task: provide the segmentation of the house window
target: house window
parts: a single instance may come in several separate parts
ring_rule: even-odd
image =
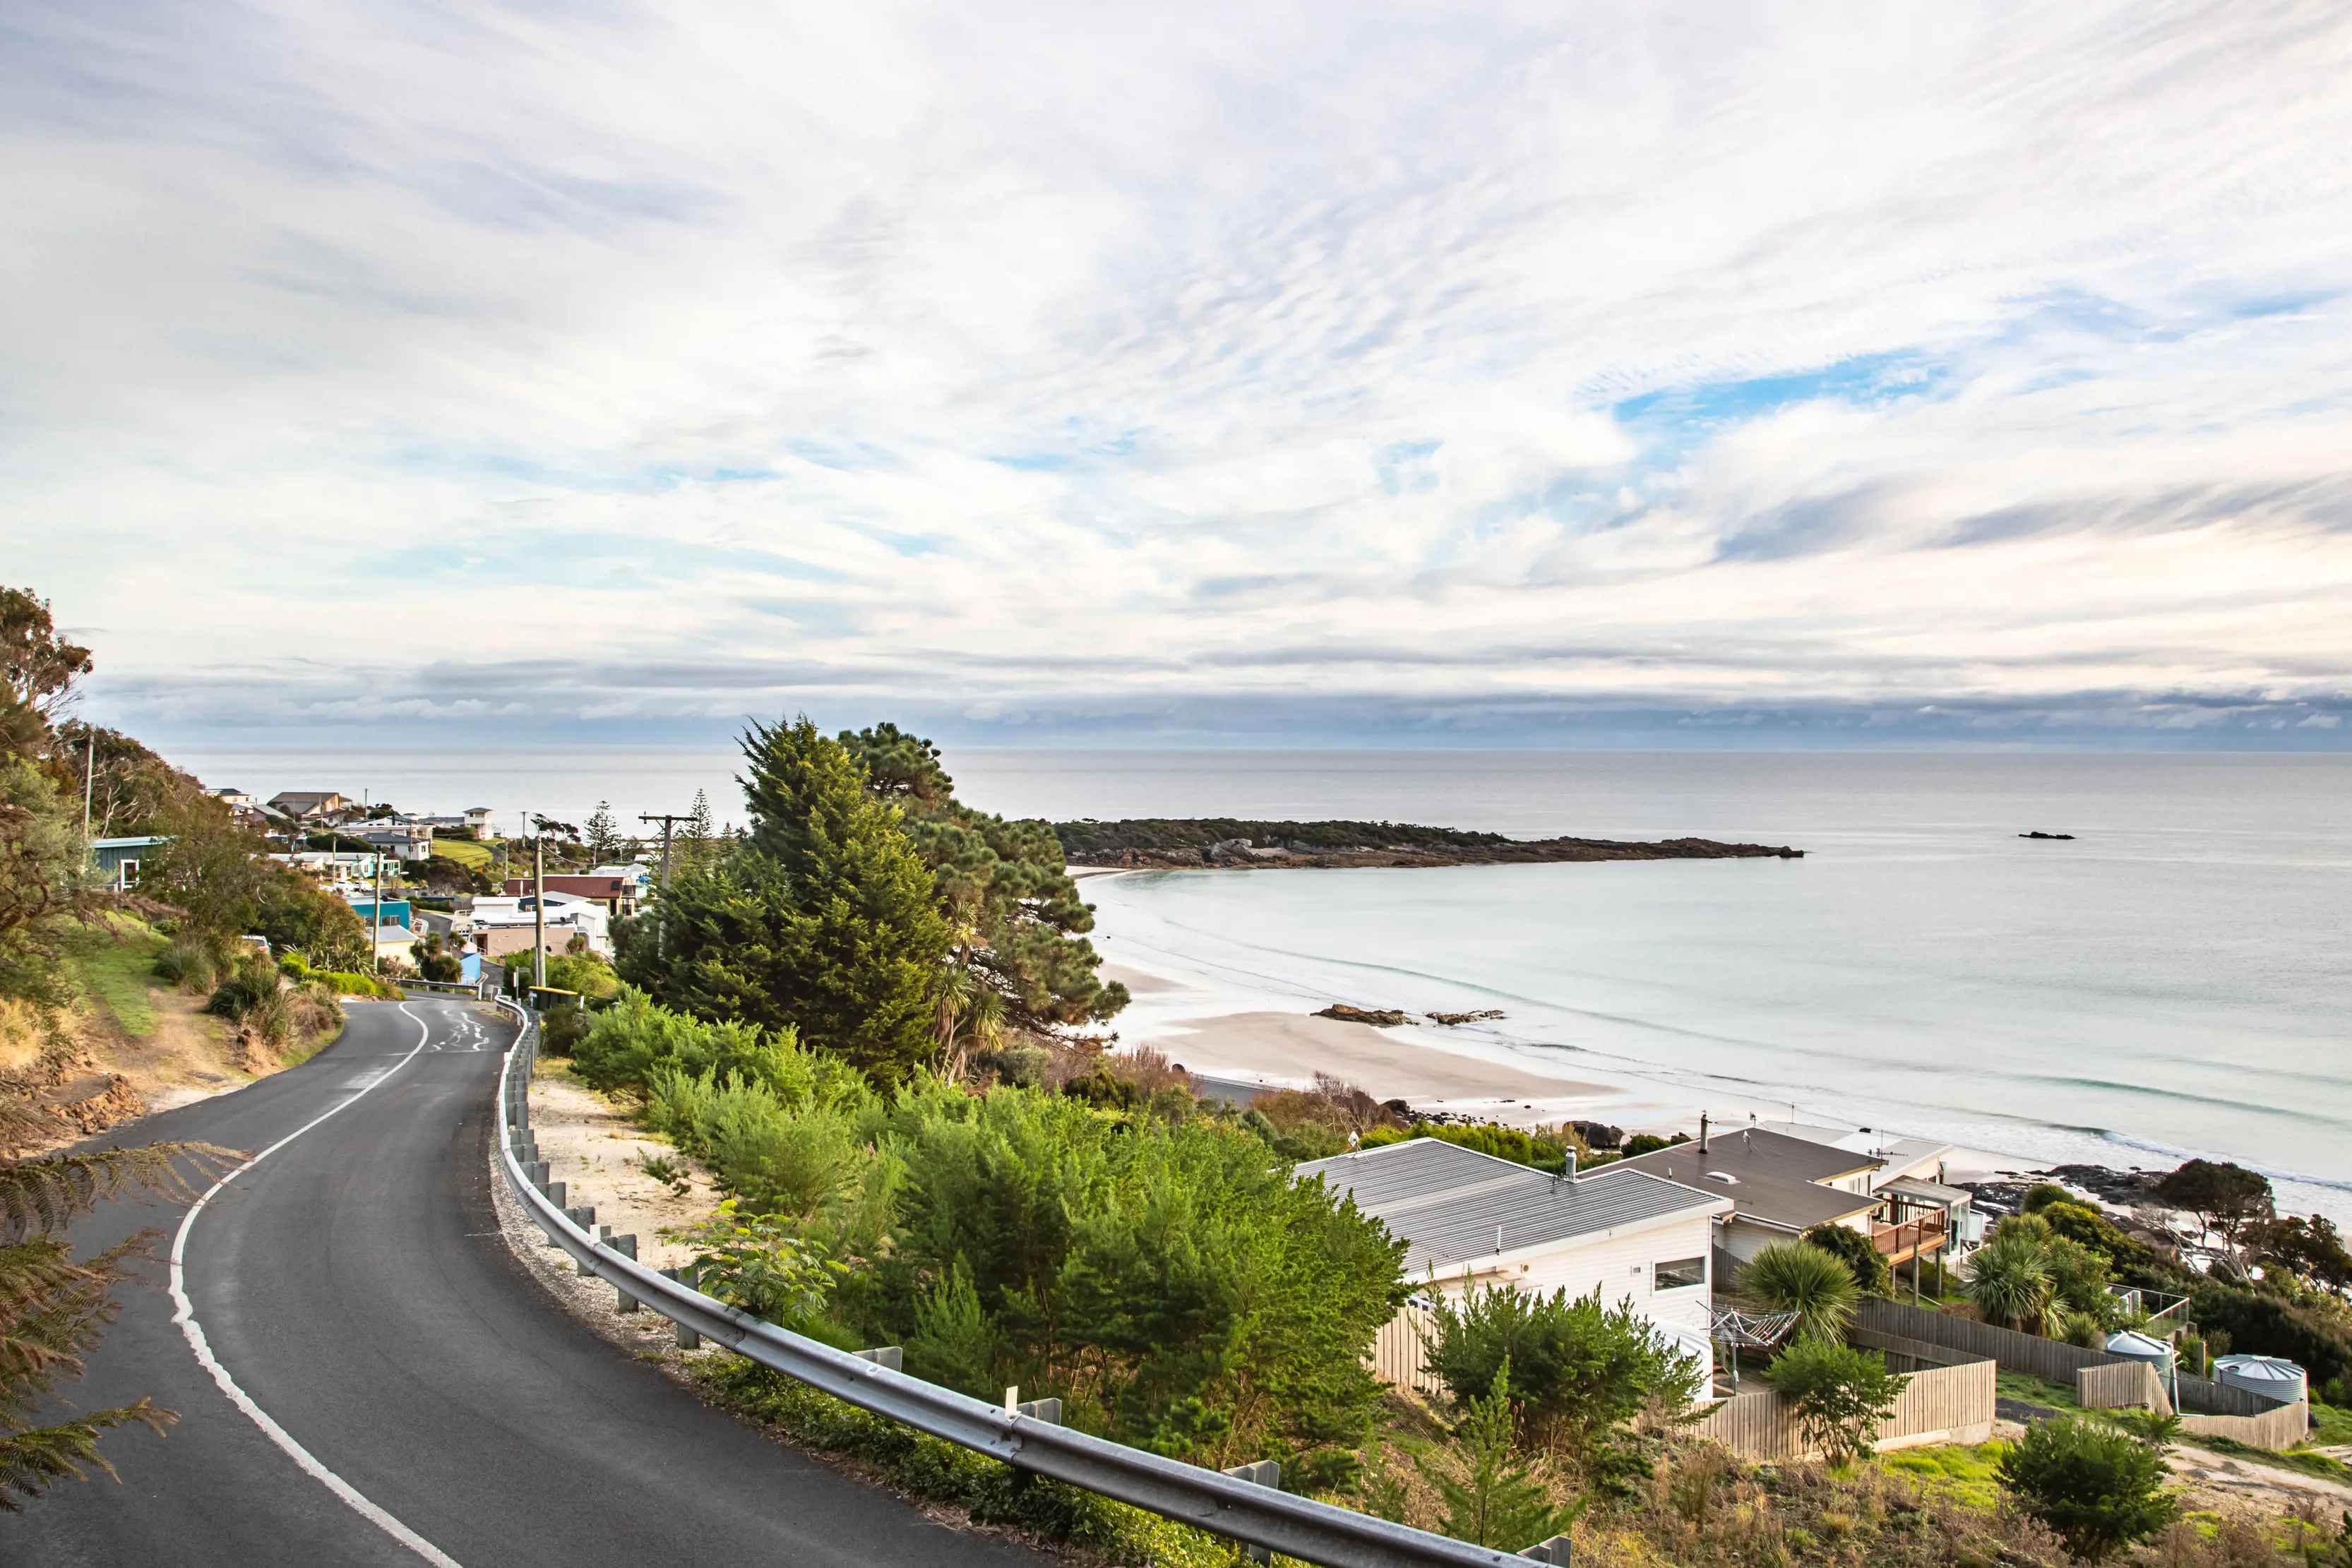
[[[1654,1289],[1660,1291],[1701,1286],[1706,1282],[1706,1259],[1701,1256],[1654,1264]]]

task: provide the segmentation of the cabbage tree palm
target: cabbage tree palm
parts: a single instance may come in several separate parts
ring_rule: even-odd
[[[2053,1282],[2044,1249],[2040,1239],[2021,1231],[2012,1232],[2005,1228],[1970,1257],[1966,1293],[1985,1322],[2030,1332],[2040,1322],[2052,1300]]]
[[[1738,1274],[1739,1292],[1771,1311],[1798,1312],[1798,1337],[1841,1340],[1854,1313],[1859,1291],[1846,1262],[1823,1249],[1801,1241],[1771,1244],[1758,1253]]]

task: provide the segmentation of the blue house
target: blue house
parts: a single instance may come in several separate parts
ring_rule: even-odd
[[[410,902],[406,900],[383,900],[381,905],[381,924],[385,927],[407,927],[412,925]],[[375,925],[379,907],[373,901],[354,901],[351,906],[363,925]]]

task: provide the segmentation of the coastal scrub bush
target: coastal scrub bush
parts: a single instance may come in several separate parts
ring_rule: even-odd
[[[256,956],[247,956],[221,978],[205,1005],[207,1012],[244,1024],[257,1016],[282,1015],[279,976],[275,967]]]
[[[1553,1502],[1545,1476],[1520,1453],[1508,1356],[1497,1366],[1488,1391],[1469,1400],[1466,1413],[1452,1432],[1451,1465],[1441,1467],[1423,1461],[1423,1467],[1443,1499],[1445,1511],[1441,1529],[1450,1537],[1508,1552],[1523,1549],[1567,1531],[1583,1511],[1583,1504],[1564,1508]]]
[[[1511,1162],[1558,1174],[1565,1171],[1567,1155],[1575,1145],[1555,1134],[1490,1124],[1465,1125],[1421,1124],[1407,1128],[1378,1127],[1362,1134],[1360,1146],[1370,1148],[1418,1138],[1432,1138]]]
[[[2016,1496],[2021,1507],[2063,1539],[2074,1556],[2095,1562],[2163,1528],[2178,1515],[2179,1501],[2161,1486],[2168,1472],[2157,1451],[2108,1423],[2071,1416],[2035,1424],[1998,1462],[2000,1483]]]
[[[1852,1273],[1843,1259],[1804,1241],[1774,1243],[1761,1249],[1740,1271],[1738,1280],[1739,1293],[1769,1311],[1799,1313],[1796,1333],[1841,1340],[1854,1313],[1859,1294]]]
[[[2322,1298],[2297,1301],[2284,1295],[2208,1279],[2191,1288],[2190,1312],[2219,1354],[2222,1339],[2238,1353],[2267,1354],[2292,1360],[2304,1366],[2313,1382],[2322,1384],[2339,1377],[2352,1384],[2352,1318],[2339,1306],[2331,1309]]]
[[[590,1082],[644,1082],[647,1125],[709,1164],[744,1217],[762,1217],[841,1270],[826,1303],[827,1331],[861,1343],[900,1343],[932,1375],[982,1393],[1013,1385],[1062,1398],[1070,1425],[1204,1464],[1274,1457],[1304,1486],[1327,1489],[1347,1479],[1381,1396],[1364,1362],[1375,1333],[1402,1303],[1402,1244],[1318,1182],[1292,1183],[1286,1161],[1231,1120],[1101,1111],[1074,1098],[1000,1084],[982,1096],[923,1074],[886,1095],[838,1058],[744,1026],[705,1024],[627,994],[598,1019],[574,1061]]]
[[[2047,1226],[2053,1235],[2088,1249],[2098,1257],[2111,1272],[2141,1276],[2156,1265],[2156,1253],[2149,1245],[2127,1235],[2096,1209],[2080,1201],[2053,1201],[2031,1211]]]
[[[1457,1410],[1469,1411],[1495,1388],[1507,1385],[1513,1408],[1532,1441],[1558,1452],[1597,1488],[1622,1495],[1649,1467],[1626,1441],[1626,1426],[1643,1410],[1686,1407],[1698,1395],[1702,1373],[1698,1361],[1669,1342],[1627,1302],[1603,1308],[1598,1288],[1582,1297],[1475,1286],[1457,1302],[1442,1297],[1432,1301],[1426,1367],[1446,1385]]]
[[[157,954],[152,963],[155,977],[188,993],[209,992],[217,983],[225,966],[222,956],[209,942],[181,937],[166,944]]]
[[[1885,1296],[1890,1292],[1890,1269],[1884,1254],[1879,1252],[1869,1237],[1849,1226],[1832,1222],[1813,1226],[1802,1234],[1801,1241],[1835,1256],[1846,1264],[1858,1291],[1864,1294]]]
[[[1908,1378],[1889,1371],[1882,1354],[1851,1347],[1822,1336],[1806,1336],[1782,1351],[1772,1362],[1768,1375],[1773,1387],[1793,1405],[1804,1439],[1832,1463],[1848,1463],[1872,1451],[1878,1424],[1892,1412]]]

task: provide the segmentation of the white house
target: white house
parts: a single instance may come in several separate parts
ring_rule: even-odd
[[[1405,1271],[1451,1297],[1478,1284],[1550,1293],[1564,1287],[1574,1299],[1597,1291],[1607,1305],[1627,1302],[1713,1372],[1709,1329],[1711,1240],[1717,1218],[1732,1212],[1732,1200],[1638,1171],[1612,1168],[1584,1176],[1554,1176],[1431,1138],[1420,1138],[1300,1165],[1297,1178],[1319,1177],[1408,1244]]]
[[[492,959],[530,950],[540,927],[533,901],[529,895],[518,897],[478,897],[471,902],[469,931],[478,950]],[[543,946],[550,955],[562,954],[574,936],[583,937],[590,950],[609,959],[614,951],[610,936],[610,915],[604,904],[594,900],[551,891],[547,894]]]

